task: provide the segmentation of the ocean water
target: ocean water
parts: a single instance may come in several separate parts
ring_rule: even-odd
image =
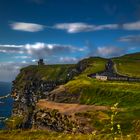
[[[5,127],[4,126],[4,122],[2,120],[5,118],[7,118],[11,116],[12,108],[13,101],[11,97],[7,97],[9,98],[1,99],[0,100],[0,129],[4,129]],[[3,96],[4,96],[10,93],[11,91],[11,83],[1,82],[0,83],[0,97]]]

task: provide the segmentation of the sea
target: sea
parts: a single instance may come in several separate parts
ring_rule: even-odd
[[[9,98],[0,99],[0,129],[5,129],[5,127],[4,120],[9,117],[11,116],[12,111],[13,101],[11,97],[7,97]],[[10,94],[11,90],[12,84],[7,82],[0,82],[0,97],[5,96],[5,95]]]

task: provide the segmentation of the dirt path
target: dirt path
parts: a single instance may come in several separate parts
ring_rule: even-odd
[[[106,110],[110,109],[110,107],[104,106],[87,105],[73,104],[59,103],[48,101],[47,101],[44,99],[40,100],[37,104],[37,107],[44,109],[49,109],[47,108],[51,109],[55,109],[64,114],[74,114],[78,112],[92,111],[95,110]]]

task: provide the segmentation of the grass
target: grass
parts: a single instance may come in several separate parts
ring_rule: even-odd
[[[139,83],[118,82],[111,82],[107,81],[105,82],[99,81],[85,77],[83,76],[84,77],[79,76],[81,77],[78,77],[74,80],[69,82],[65,85],[67,90],[69,94],[73,94],[80,93],[80,102],[81,104],[85,104],[92,105],[90,104],[99,105],[111,106],[117,102],[119,103],[119,107],[124,109],[124,111],[119,113],[117,117],[118,119],[118,123],[119,121],[122,126],[122,131],[125,133],[136,132],[139,130],[134,130],[134,128],[136,129],[135,125],[140,121],[140,112],[139,114],[140,108],[140,101],[139,103],[140,95],[140,88]],[[93,123],[96,128],[99,126],[96,124],[99,124],[103,129],[103,123],[100,125],[100,122],[96,119],[95,118],[91,120],[93,120],[96,122],[93,122]],[[140,127],[140,123],[137,127],[139,128]],[[109,112],[106,112],[106,114],[109,114]],[[134,126],[134,122],[136,123]]]
[[[95,134],[93,131],[93,134],[67,134],[63,133],[51,132],[43,130],[32,130],[24,131],[18,130],[14,130],[12,131],[0,131],[0,140],[113,140],[110,134],[99,134],[101,135]],[[128,135],[123,137],[123,140],[139,140],[140,138],[140,136],[138,135],[131,134],[133,135]],[[119,137],[118,135],[117,140],[122,140],[120,136]]]
[[[123,74],[121,75],[126,75],[132,77],[136,77],[140,78],[140,68],[139,70],[140,66],[140,53],[134,53],[136,54],[131,54],[123,56],[118,58],[114,58],[113,61],[115,62],[118,73]]]
[[[13,116],[9,118],[5,121],[5,123],[7,128],[13,130],[11,129],[19,128],[22,123],[24,118],[22,117],[24,116]]]
[[[78,76],[77,76],[72,80],[65,84],[65,87],[68,93],[73,95],[77,93],[80,93],[81,95],[80,102],[83,104],[87,104],[106,105],[111,105],[116,103],[117,102],[123,107],[133,107],[137,106],[140,107],[139,98],[140,100],[140,88],[139,83],[130,82],[110,81],[98,81],[98,80],[87,77],[89,74],[98,72],[104,70],[107,60],[106,59],[96,58],[91,58],[83,60],[90,65]],[[125,59],[129,58],[130,60],[129,55],[127,56],[121,57],[120,60],[123,59],[121,58]],[[135,55],[132,57],[133,59],[134,62],[136,56]],[[137,53],[137,58],[140,57]],[[135,71],[138,69],[138,71],[140,71],[138,68]],[[117,60],[116,58],[115,61]]]
[[[66,84],[65,87],[68,93],[73,95],[77,93],[80,93],[81,95],[80,102],[83,104],[87,104],[106,105],[111,105],[117,102],[123,107],[130,107],[139,106],[140,108],[139,98],[140,100],[140,88],[139,83],[118,82],[112,82],[108,81],[104,82],[102,81],[98,81],[94,79],[89,78],[83,75],[83,76],[80,75]]]
[[[82,74],[76,77],[72,80],[65,84],[65,88],[68,93],[73,95],[73,96],[78,93],[80,94],[80,102],[81,104],[85,104],[92,105],[92,104],[96,105],[100,105],[111,106],[117,102],[118,104],[119,102],[119,107],[124,109],[124,111],[119,112],[117,116],[117,121],[121,124],[123,133],[128,134],[132,132],[137,132],[140,127],[140,122],[139,124],[140,118],[140,112],[139,114],[140,108],[140,101],[139,103],[140,97],[140,87],[139,83],[114,81],[99,81],[95,79],[92,79],[86,76],[90,73],[93,72],[93,73],[103,69],[104,67],[104,63],[103,61],[102,65],[96,65],[96,67],[88,67],[84,72],[83,70]],[[95,117],[93,115],[91,120],[94,120],[90,123],[97,129],[98,127],[101,132],[101,128],[103,128],[109,123],[107,122],[101,121],[100,122],[101,118],[99,119]],[[109,112],[103,112],[104,114],[108,115],[111,113]],[[137,126],[135,125],[138,124]]]
[[[22,70],[23,71],[25,72],[23,73],[32,74],[32,73],[35,74],[36,77],[41,79],[42,80],[59,80],[57,79],[61,80],[65,80],[68,72],[72,69],[73,69],[75,65],[71,64],[72,65],[68,64],[70,65],[65,64],[67,65],[50,65],[34,66],[30,66]]]
[[[116,64],[117,70],[120,74],[125,75],[132,77],[136,77],[140,78],[140,69],[138,69],[140,66],[140,61],[136,60],[138,61],[130,60],[116,60],[114,61]]]
[[[29,66],[22,69],[21,70],[20,74],[17,76],[15,82],[16,82],[15,87],[22,89],[25,85],[26,84],[29,82],[29,84],[32,80],[36,80],[51,81],[62,81],[62,82],[66,81],[68,77],[67,74],[73,69],[75,69],[75,65],[73,64],[66,64],[64,65],[44,65],[40,66],[34,65]]]
[[[85,59],[80,62],[84,63],[88,65],[84,71],[81,73],[86,75],[90,74],[102,71],[105,69],[105,65],[107,61],[108,60],[103,58],[97,57],[92,57]]]

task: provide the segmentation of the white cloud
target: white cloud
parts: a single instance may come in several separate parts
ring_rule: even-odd
[[[124,30],[140,30],[140,21],[135,21],[137,22],[125,23],[121,24],[121,25],[117,23],[113,24],[108,24],[98,25],[85,23],[81,22],[67,23],[58,23],[52,26],[43,25],[34,23],[18,22],[14,22],[11,24],[10,25],[13,30],[25,31],[30,32],[37,32],[42,30],[46,28],[52,29],[63,30],[67,31],[69,33],[74,33],[87,32],[103,30],[115,30],[119,29]]]
[[[91,25],[83,23],[62,23],[54,25],[54,28],[62,30],[65,30],[69,33],[74,33],[83,32],[92,31],[96,28],[95,27],[94,25]]]
[[[55,30],[56,29],[65,30],[69,33],[73,33],[86,32],[94,31],[99,30],[103,30],[107,29],[109,30],[113,29],[111,30],[116,29],[118,29],[119,26],[117,24],[113,24],[99,25],[97,25],[99,26],[90,24],[84,23],[62,23],[54,25]]]
[[[38,43],[40,42],[33,44],[27,44],[23,47],[25,47],[25,51],[27,51],[27,53],[31,55],[36,56],[39,58],[41,58],[47,56],[58,55],[62,55],[66,53],[71,53],[80,52],[84,51],[83,48],[79,48],[74,46],[69,45],[53,44]]]
[[[25,31],[30,32],[37,32],[42,30],[46,28],[54,29],[63,30],[67,31],[68,33],[72,33],[87,32],[103,30],[115,30],[119,29],[126,30],[140,30],[140,21],[136,21],[136,22],[127,23],[121,24],[121,25],[117,23],[115,24],[108,24],[98,25],[85,23],[81,22],[67,23],[58,23],[53,26],[47,26],[39,24],[34,23],[18,22],[14,22],[11,24],[10,25],[13,30]]]
[[[0,52],[7,53],[17,53],[15,52],[23,53],[22,49],[22,45],[4,45],[0,44]]]
[[[19,72],[21,67],[27,66],[27,62],[26,64],[24,63],[9,62],[0,62],[0,81],[10,81],[14,80],[16,76]]]
[[[127,23],[126,23],[122,25],[123,29],[128,30],[140,30],[140,21],[135,21],[137,22]]]
[[[37,62],[39,60],[33,59],[32,62]]]
[[[125,53],[127,50],[125,50],[121,48],[114,46],[103,46],[101,47],[97,47],[97,48],[94,55],[100,56],[103,57],[114,57],[119,56]]]
[[[59,59],[60,63],[74,63],[78,62],[79,59],[75,57],[60,57]]]
[[[107,25],[102,25],[96,26],[95,30],[112,30],[119,29],[119,25],[117,24],[105,24]]]
[[[24,60],[25,61],[20,62],[23,64],[26,64],[28,62]]]
[[[69,45],[53,44],[49,44],[37,42],[33,44],[17,45],[18,46],[14,45],[0,45],[0,52],[7,53],[22,53],[26,54],[30,57],[33,56],[31,57],[38,58],[44,58],[49,56],[58,55],[63,55],[69,53],[84,52],[86,48],[80,48],[75,46]],[[20,56],[23,58],[25,58],[25,56]],[[26,57],[27,59],[27,56]]]
[[[139,43],[140,41],[140,35],[127,35],[129,36],[124,36],[119,38],[118,41],[122,42],[135,43]]]
[[[32,57],[29,56],[15,56],[12,58],[19,59],[27,59]]]
[[[10,25],[13,30],[25,31],[28,32],[37,32],[43,30],[45,26],[38,24],[32,23],[18,22],[14,22],[11,24]]]

